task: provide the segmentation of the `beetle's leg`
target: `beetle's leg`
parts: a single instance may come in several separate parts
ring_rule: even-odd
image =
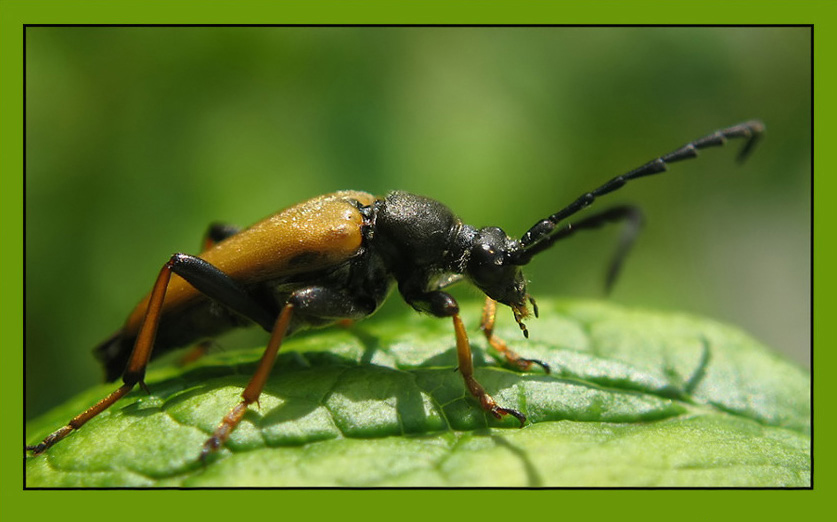
[[[47,436],[43,441],[35,445],[25,445],[25,451],[31,451],[33,456],[39,455],[74,431],[78,429],[88,421],[106,409],[129,392],[133,388],[134,384],[123,384],[123,385],[100,401],[92,407],[75,417],[66,425]]]
[[[151,294],[146,315],[138,334],[131,357],[123,375],[123,385],[90,408],[70,420],[68,424],[48,436],[39,444],[25,447],[27,451],[32,451],[33,455],[38,455],[108,408],[125,395],[138,383],[147,390],[143,380],[146,366],[151,353],[166,289],[172,273],[170,261],[160,271]]]
[[[202,241],[202,252],[211,248],[223,240],[240,232],[241,228],[237,226],[229,224],[216,222],[210,225]]]
[[[152,352],[166,292],[172,273],[178,274],[202,293],[263,326],[273,324],[273,314],[258,303],[236,282],[213,265],[197,257],[179,253],[173,255],[160,271],[151,293],[146,313],[136,338],[132,352],[122,376],[123,385],[89,409],[70,420],[68,424],[48,436],[39,444],[25,447],[36,455],[41,453],[105,410],[126,394],[138,384],[147,391],[144,381],[145,372]]]
[[[212,346],[213,342],[212,340],[206,340],[193,345],[178,361],[179,366],[186,366],[199,360],[207,354]]]
[[[240,232],[241,228],[237,226],[224,223],[212,223],[207,230],[202,240],[201,247],[201,252],[208,250],[227,238]],[[194,345],[180,358],[179,363],[182,366],[193,363],[206,355],[209,351],[212,345],[212,340],[207,340]]]
[[[296,316],[305,322],[314,325],[331,323],[341,319],[359,319],[368,315],[374,311],[377,305],[373,299],[362,296],[357,296],[322,286],[312,286],[295,290],[280,313],[273,328],[269,342],[254,375],[242,394],[242,401],[228,413],[204,445],[200,457],[203,461],[209,454],[218,449],[228,440],[233,430],[240,422],[250,404],[257,402],[274,363],[283,339],[286,335],[292,316]]]
[[[203,460],[211,453],[220,448],[229,438],[232,431],[240,422],[250,404],[257,402],[272,368],[283,339],[287,332],[295,305],[288,303],[283,308],[277,319],[267,346],[257,367],[256,371],[242,394],[242,401],[233,408],[223,419],[210,438],[205,443],[199,458]]]
[[[508,414],[517,418],[522,428],[525,423],[526,417],[521,413],[513,409],[499,407],[496,402],[484,389],[475,378],[473,374],[473,363],[470,345],[465,328],[458,313],[452,315],[457,346],[458,368],[463,377],[467,388],[473,396],[478,399],[482,408],[490,413],[495,417],[499,419]]]
[[[276,312],[270,310],[254,299],[246,289],[219,269],[201,258],[182,253],[178,253],[173,255],[167,265],[171,266],[172,271],[183,278],[201,293],[258,324],[267,331],[272,331],[275,322]]]
[[[458,304],[450,294],[442,291],[423,292],[413,291],[409,283],[401,285],[400,290],[406,301],[417,310],[428,312],[439,318],[452,317],[457,346],[458,368],[470,393],[479,400],[481,407],[499,419],[508,414],[518,419],[522,428],[526,419],[523,414],[513,409],[499,407],[494,400],[477,381],[474,376],[472,354],[468,337],[460,317]]]
[[[486,298],[481,320],[481,328],[487,340],[494,349],[503,354],[507,362],[511,365],[523,371],[528,371],[533,364],[541,366],[546,373],[550,373],[550,368],[548,364],[539,360],[522,358],[515,352],[509,348],[505,341],[493,334],[496,317],[497,302],[489,297]]]

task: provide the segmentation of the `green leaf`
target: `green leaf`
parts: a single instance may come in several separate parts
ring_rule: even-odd
[[[553,373],[519,373],[506,369],[485,350],[486,342],[476,328],[480,311],[476,305],[463,307],[463,317],[470,323],[477,378],[502,406],[519,409],[529,420],[521,430],[513,417],[497,420],[483,412],[465,390],[457,365],[451,322],[412,313],[391,321],[368,320],[347,329],[322,330],[287,340],[257,408],[251,407],[225,447],[203,464],[197,459],[203,443],[233,405],[253,372],[262,350],[230,351],[211,355],[183,369],[171,364],[154,364],[146,377],[152,395],[137,390],[42,455],[26,459],[26,483],[28,487],[411,486],[687,486],[806,487],[810,485],[810,376],[732,327],[684,315],[633,310],[596,302],[543,302],[540,320],[530,322],[531,339],[525,340],[509,317],[500,316],[497,333],[523,356],[547,361]],[[113,384],[94,387],[27,426],[28,442],[36,442],[115,388]]]

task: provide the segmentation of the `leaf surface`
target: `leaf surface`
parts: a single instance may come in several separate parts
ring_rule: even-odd
[[[428,486],[475,486],[806,487],[810,485],[810,376],[733,327],[685,315],[627,309],[597,302],[540,302],[541,320],[530,321],[531,340],[524,340],[510,318],[499,317],[497,333],[524,357],[547,361],[553,373],[509,371],[485,349],[486,342],[476,328],[480,310],[475,305],[463,307],[463,318],[470,321],[477,378],[502,406],[518,409],[528,417],[522,430],[514,417],[497,420],[483,412],[466,392],[456,366],[455,343],[450,322],[413,314],[386,321],[367,320],[348,329],[323,330],[286,341],[257,407],[251,407],[225,447],[205,463],[197,461],[202,444],[233,405],[254,371],[262,349],[231,351],[210,355],[183,369],[171,364],[153,364],[146,380],[153,394],[137,390],[42,455],[26,458],[27,487]],[[36,442],[115,388],[113,384],[94,387],[27,425],[28,442]]]

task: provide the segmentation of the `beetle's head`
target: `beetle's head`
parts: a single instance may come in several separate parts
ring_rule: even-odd
[[[530,315],[528,304],[532,304],[535,315],[537,315],[537,308],[533,299],[528,295],[526,281],[520,265],[517,261],[520,248],[519,242],[510,238],[503,230],[497,227],[486,227],[477,231],[470,250],[467,268],[467,275],[471,282],[491,298],[512,308],[515,319],[526,337],[528,333],[522,319]]]

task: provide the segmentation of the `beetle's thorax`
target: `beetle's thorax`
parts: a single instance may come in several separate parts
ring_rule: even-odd
[[[448,207],[432,199],[404,192],[392,192],[376,203],[374,243],[385,259],[391,272],[402,285],[407,280],[412,287],[421,286],[423,291],[435,290],[444,285],[438,282],[451,281],[464,276],[491,298],[513,307],[524,307],[528,298],[525,281],[520,267],[513,262],[520,247],[518,241],[508,237],[504,231],[496,227],[475,228],[462,222]]]
[[[374,242],[385,258],[391,271],[398,279],[416,271],[462,273],[459,269],[463,264],[462,259],[469,234],[461,222],[448,207],[437,201],[421,196],[395,190],[376,203],[375,231]]]

